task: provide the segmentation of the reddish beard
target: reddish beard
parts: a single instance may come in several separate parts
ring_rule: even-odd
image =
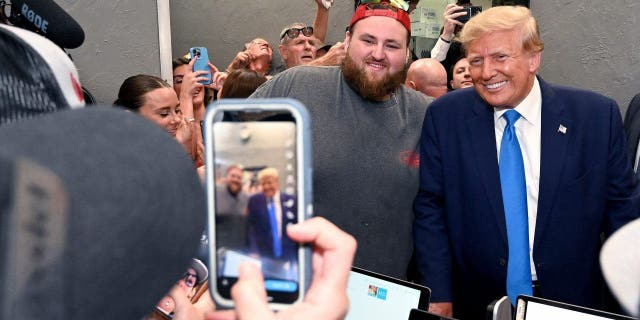
[[[406,64],[401,70],[395,73],[386,72],[381,79],[373,79],[367,72],[365,64],[374,60],[370,57],[364,61],[361,67],[347,54],[342,65],[342,71],[345,79],[349,86],[361,95],[365,99],[376,101],[382,101],[404,83],[408,68]]]

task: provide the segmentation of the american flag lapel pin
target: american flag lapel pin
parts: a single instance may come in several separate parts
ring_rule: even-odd
[[[559,132],[563,134],[566,134],[567,130],[567,128],[561,124],[560,126],[559,124],[558,131]]]

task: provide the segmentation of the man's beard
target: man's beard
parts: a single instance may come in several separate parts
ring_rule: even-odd
[[[358,66],[356,62],[347,54],[342,65],[342,71],[345,79],[349,86],[361,95],[365,99],[376,101],[382,101],[404,83],[406,77],[408,66],[406,65],[399,71],[394,74],[385,73],[382,79],[370,79],[365,68],[366,61],[364,61],[362,66]]]
[[[236,196],[238,195],[241,190],[241,187],[235,186],[230,184],[226,186],[230,194],[235,197]]]

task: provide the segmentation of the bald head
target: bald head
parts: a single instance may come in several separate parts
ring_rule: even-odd
[[[447,74],[443,65],[435,59],[429,58],[425,58],[414,61],[410,66],[406,78],[405,85],[432,97],[437,98],[443,95],[447,92]]]

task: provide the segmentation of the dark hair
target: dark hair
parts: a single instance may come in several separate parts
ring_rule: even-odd
[[[204,89],[204,102],[205,106],[213,100],[214,100],[216,95],[215,93],[216,91],[210,88],[205,86]],[[183,56],[179,57],[172,60],[172,70],[174,70],[178,67],[182,66],[183,65],[187,65],[191,62],[190,61],[189,59]]]
[[[184,57],[179,57],[172,60],[172,69],[175,69],[180,66],[189,64],[190,62],[190,60],[188,58]]]
[[[221,98],[247,98],[262,84],[267,81],[266,77],[253,70],[247,69],[238,69],[231,72],[227,77],[222,88]]]
[[[164,80],[158,77],[150,75],[140,74],[128,78],[123,82],[119,90],[117,99],[114,103],[114,105],[120,106],[133,111],[138,112],[138,109],[144,105],[145,101],[143,97],[147,93],[156,89],[165,88],[171,88],[171,86]]]

